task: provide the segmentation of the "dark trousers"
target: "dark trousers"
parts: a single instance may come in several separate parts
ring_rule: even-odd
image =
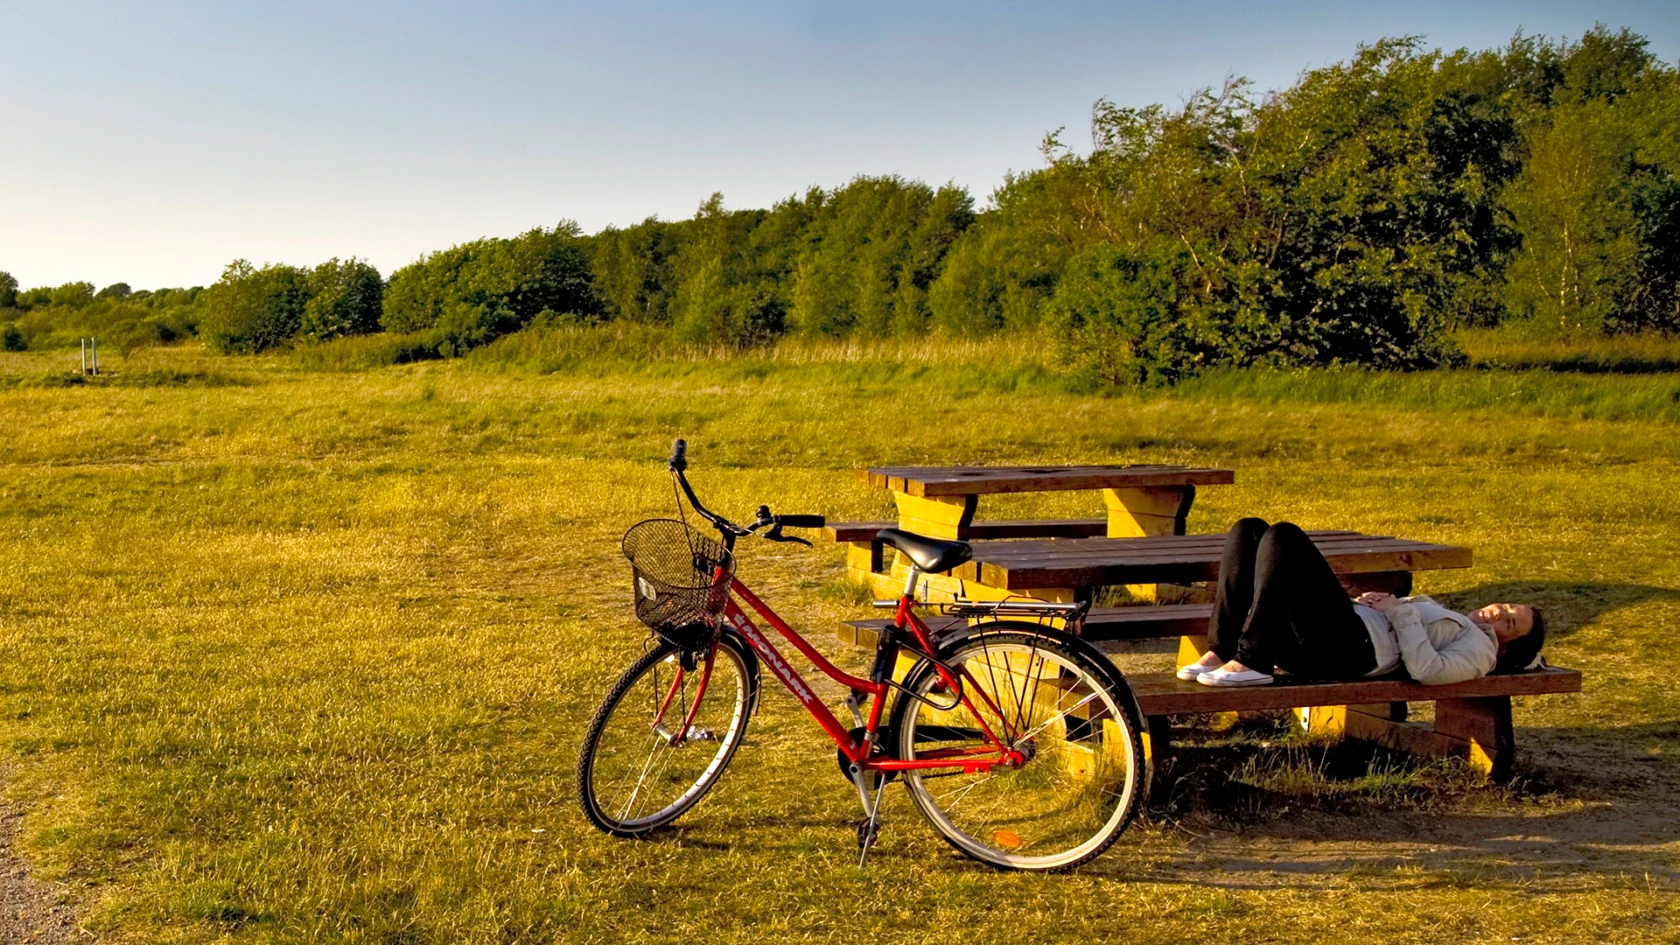
[[[1213,613],[1209,623],[1209,647],[1223,660],[1235,659],[1249,668],[1265,672],[1280,668],[1292,674],[1315,679],[1357,679],[1376,669],[1376,656],[1367,627],[1355,611],[1351,600],[1322,554],[1300,528],[1284,521],[1272,526],[1257,517],[1239,520],[1227,533]]]

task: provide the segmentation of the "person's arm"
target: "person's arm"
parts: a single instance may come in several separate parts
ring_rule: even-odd
[[[1497,657],[1496,646],[1480,631],[1466,632],[1454,621],[1449,621],[1458,635],[1439,649],[1432,645],[1419,613],[1410,601],[1398,601],[1386,612],[1396,635],[1403,663],[1414,680],[1427,685],[1443,685],[1478,678],[1487,674],[1494,668]]]

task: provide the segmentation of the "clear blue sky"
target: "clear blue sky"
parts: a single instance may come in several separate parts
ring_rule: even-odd
[[[1172,103],[1229,75],[1247,76],[1263,88],[1287,87],[1301,70],[1345,59],[1359,42],[1410,32],[1441,48],[1502,46],[1516,31],[1577,37],[1596,21],[1646,34],[1659,58],[1680,59],[1680,2],[1128,3],[600,3],[108,2],[0,0],[0,265],[29,287],[81,279],[146,287],[211,283],[231,258],[303,264],[356,254],[388,272],[423,253],[484,235],[506,235],[571,217],[591,231],[648,217],[685,218],[715,189],[731,208],[766,206],[812,184],[837,185],[863,172],[966,185],[982,203],[1007,170],[1035,168],[1043,134],[1067,125],[1069,144],[1083,145],[1091,102],[1103,95],[1125,104]]]

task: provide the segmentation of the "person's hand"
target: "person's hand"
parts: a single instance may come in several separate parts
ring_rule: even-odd
[[[1357,597],[1355,602],[1381,612],[1386,613],[1399,606],[1400,600],[1393,595],[1385,592],[1367,592]]]

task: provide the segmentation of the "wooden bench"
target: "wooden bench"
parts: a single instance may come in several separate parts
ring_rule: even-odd
[[[1550,667],[1534,671],[1490,676],[1455,684],[1428,687],[1408,679],[1384,678],[1342,682],[1288,682],[1286,676],[1269,686],[1223,689],[1177,679],[1171,672],[1127,676],[1146,722],[1152,765],[1170,754],[1169,716],[1259,710],[1296,709],[1308,731],[1366,740],[1414,754],[1460,758],[1495,781],[1509,778],[1515,745],[1510,698],[1516,696],[1580,692],[1583,684],[1578,670]],[[1434,722],[1428,725],[1405,721],[1408,702],[1435,702]]]
[[[1283,709],[1294,710],[1307,732],[1354,738],[1419,755],[1460,758],[1496,782],[1509,778],[1515,745],[1510,700],[1512,696],[1581,692],[1581,674],[1575,670],[1551,667],[1532,672],[1497,675],[1445,686],[1426,686],[1407,679],[1387,677],[1346,682],[1290,682],[1285,675],[1269,687],[1217,688],[1180,680],[1171,672],[1131,674],[1127,676],[1145,720],[1147,753],[1157,775],[1171,752],[1169,719],[1173,716]],[[1198,656],[1212,605],[1169,605],[1095,609],[1088,616],[1083,636],[1102,641],[1187,637],[1194,640]],[[843,642],[872,649],[888,620],[846,621],[838,635]],[[1407,702],[1434,702],[1434,722],[1428,725],[1407,721]],[[948,632],[964,624],[961,618],[937,617],[927,620],[933,630]]]

